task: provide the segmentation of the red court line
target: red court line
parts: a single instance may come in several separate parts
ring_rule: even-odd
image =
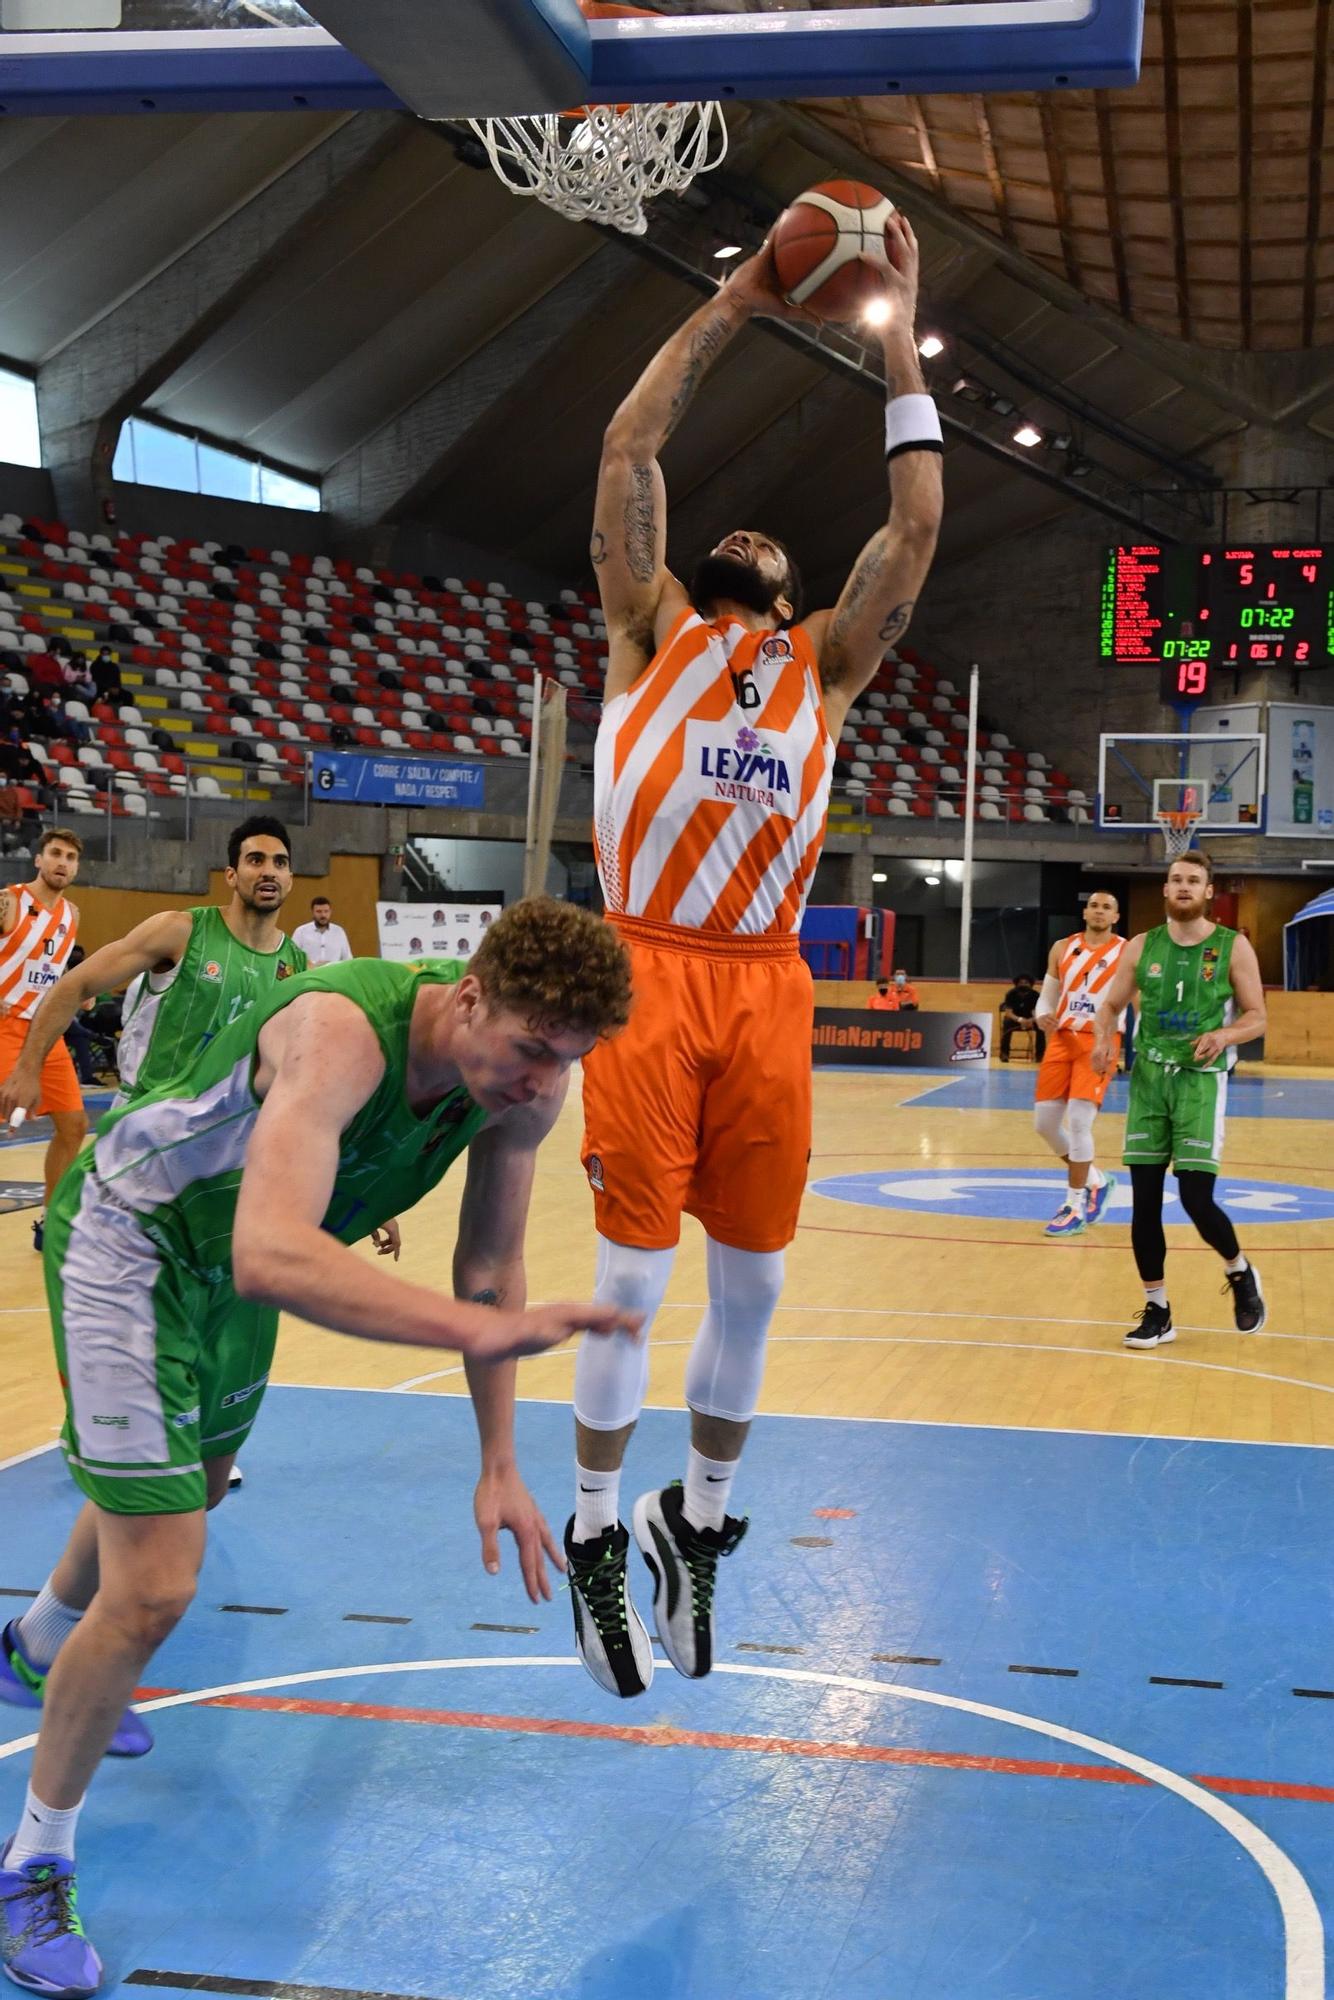
[[[664,1725],[631,1725],[438,1709],[241,1694],[217,1697],[199,1706],[259,1712],[395,1722],[601,1741],[618,1741],[651,1748],[693,1747],[847,1762],[961,1770],[1142,1786],[1152,1781],[1116,1766],[972,1755],[906,1747],[687,1730]],[[1194,1781],[1216,1792],[1334,1804],[1334,1787],[1204,1775],[1197,1775]]]
[[[947,1243],[965,1244],[971,1248],[988,1250],[997,1247],[1020,1247],[1031,1250],[1041,1241],[1040,1234],[1022,1239],[1005,1239],[975,1235],[858,1229],[801,1222],[801,1233],[834,1233],[886,1241],[915,1240],[938,1244]],[[1248,1242],[1245,1246],[1248,1256],[1272,1256],[1276,1254],[1334,1254],[1334,1244],[1253,1245]],[[1129,1252],[1129,1225],[1099,1224],[1099,1230],[1120,1228],[1125,1231],[1124,1238],[1116,1241],[1091,1242],[1086,1231],[1081,1238],[1080,1257],[1096,1250],[1115,1252],[1124,1258]],[[1185,1254],[1206,1254],[1216,1257],[1218,1253],[1205,1244],[1179,1244],[1169,1240],[1169,1252],[1173,1257]],[[1294,1224],[1295,1228],[1312,1225]],[[1168,1224],[1168,1228],[1185,1226]],[[978,1216],[978,1222],[989,1219]]]

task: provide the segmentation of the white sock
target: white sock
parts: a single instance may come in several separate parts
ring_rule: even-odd
[[[1097,1166],[1093,1165],[1090,1170],[1086,1184],[1087,1188],[1091,1190],[1099,1188],[1105,1184],[1106,1177]]]
[[[1168,1300],[1165,1282],[1153,1286],[1145,1286],[1146,1300],[1150,1303],[1166,1311],[1168,1304]]]
[[[687,1472],[684,1484],[683,1509],[686,1520],[695,1528],[721,1529],[727,1510],[727,1503],[739,1461],[715,1461],[700,1454],[692,1445],[689,1449]]]
[[[573,1538],[576,1542],[595,1540],[608,1529],[616,1525],[619,1517],[620,1468],[606,1471],[589,1469],[577,1463],[575,1514]]]
[[[1070,1184],[1067,1188],[1066,1199],[1066,1205],[1077,1213],[1081,1213],[1085,1210],[1087,1190],[1084,1186],[1076,1187]]]
[[[25,1862],[38,1856],[61,1856],[73,1860],[75,1831],[83,1801],[69,1809],[52,1809],[38,1800],[29,1784],[20,1822],[7,1851],[4,1866],[9,1872],[21,1869]]]
[[[48,1580],[31,1606],[18,1620],[18,1632],[25,1655],[34,1666],[45,1668],[52,1664],[62,1646],[83,1616],[83,1612],[67,1605],[55,1595]]]
[[[1248,1267],[1248,1262],[1244,1254],[1239,1253],[1236,1259],[1225,1261],[1225,1271],[1230,1274],[1235,1274],[1245,1271]]]

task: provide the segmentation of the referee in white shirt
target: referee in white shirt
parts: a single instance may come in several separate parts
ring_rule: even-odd
[[[306,955],[309,965],[313,968],[352,959],[353,955],[345,930],[332,921],[332,905],[327,897],[317,896],[311,902],[311,921],[299,926],[293,934],[293,941]]]

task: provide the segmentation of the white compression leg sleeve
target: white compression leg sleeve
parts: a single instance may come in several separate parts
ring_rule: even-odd
[[[1035,1107],[1034,1122],[1037,1132],[1060,1159],[1071,1157],[1069,1133],[1066,1125],[1067,1105],[1064,1100],[1052,1099],[1038,1102]]]
[[[648,1333],[666,1290],[675,1257],[675,1249],[652,1251],[621,1245],[599,1236],[595,1299],[600,1303],[611,1303],[644,1314],[644,1326],[638,1342],[623,1334],[583,1337],[576,1356],[574,1399],[575,1418],[589,1429],[613,1431],[636,1421],[646,1393],[649,1361]]]
[[[784,1278],[784,1253],[752,1253],[722,1245],[710,1238],[707,1243],[709,1305],[688,1359],[685,1382],[686,1402],[693,1411],[736,1422],[748,1422],[756,1410],[762,1378],[768,1329],[781,1295]]]
[[[1069,1137],[1068,1156],[1072,1163],[1091,1162],[1094,1158],[1093,1126],[1099,1107],[1090,1100],[1071,1098],[1065,1114]]]

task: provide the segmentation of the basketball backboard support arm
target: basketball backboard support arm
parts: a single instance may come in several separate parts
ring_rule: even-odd
[[[1085,89],[1134,84],[1138,77],[1145,0],[942,0],[942,4],[778,12],[712,11],[705,0],[688,11],[642,19],[586,20],[574,0],[306,0],[316,27],[0,34],[0,107],[16,115],[299,107],[356,109],[400,104],[430,119],[561,110],[577,104],[1031,89]]]

